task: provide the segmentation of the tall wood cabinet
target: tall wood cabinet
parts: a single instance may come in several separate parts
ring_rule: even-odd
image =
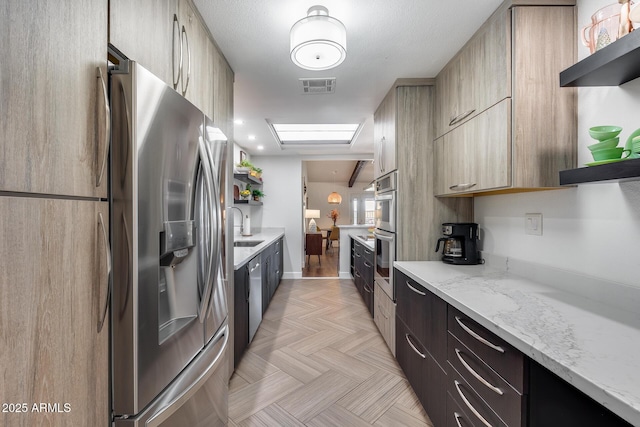
[[[436,79],[436,130],[435,151],[436,159],[436,195],[440,196],[536,190],[559,186],[558,171],[575,167],[577,122],[575,90],[559,87],[558,73],[575,62],[576,52],[575,38],[576,20],[574,2],[530,2],[524,1],[504,3],[441,72]]]
[[[110,418],[108,392],[108,317],[104,321],[104,327],[98,332],[98,325],[103,318],[108,286],[108,202],[4,196],[0,198],[0,293],[0,365],[3,371],[3,379],[0,383],[0,395],[6,404],[27,403],[26,413],[4,412],[0,415],[0,425],[25,427],[36,425],[66,426],[77,425],[107,426]],[[33,410],[33,403],[58,404],[56,412],[42,413]]]
[[[472,206],[470,200],[460,199],[438,199],[434,197],[433,181],[435,177],[433,144],[434,98],[433,81],[428,79],[398,79],[378,108],[374,117],[374,129],[384,129],[385,154],[393,153],[393,163],[387,160],[387,165],[396,164],[394,168],[397,178],[396,211],[396,259],[401,261],[418,260],[437,260],[440,256],[434,252],[436,242],[441,233],[441,222],[469,222],[472,217]],[[374,159],[374,166],[377,172],[380,168]],[[393,172],[387,168],[386,173]]]
[[[0,295],[0,363],[3,371],[0,392],[3,403],[15,405],[0,414],[0,425],[15,426],[49,425],[54,426],[85,425],[107,426],[110,420],[108,401],[108,318],[102,330],[97,330],[106,306],[109,211],[106,201],[108,176],[106,166],[108,152],[107,43],[108,3],[102,0],[82,0],[55,2],[7,2],[0,13],[0,77],[0,112],[2,116],[0,162]],[[42,413],[40,403],[49,404]],[[17,403],[25,413],[17,413]]]
[[[106,61],[107,2],[95,0],[83,0],[76,2],[40,2],[37,8],[30,2],[8,1],[0,13],[0,57],[4,58],[0,63],[0,114],[2,121],[0,128],[0,191],[35,193],[55,195],[103,198],[107,193],[105,162],[107,145],[105,128],[108,117],[105,107]],[[103,173],[100,186],[95,186],[100,169]],[[97,67],[102,71],[103,81],[98,78]]]

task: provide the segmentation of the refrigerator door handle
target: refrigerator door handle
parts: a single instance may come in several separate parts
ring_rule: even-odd
[[[158,427],[174,413],[187,401],[192,397],[211,376],[224,361],[223,355],[228,343],[228,325],[225,324],[207,347],[213,348],[218,345],[223,340],[220,348],[210,362],[202,361],[205,366],[196,366],[201,361],[197,358],[192,363],[191,369],[185,369],[194,373],[190,377],[187,371],[184,376],[170,385],[163,393],[157,405],[161,406],[157,412],[149,417],[145,424],[145,427]]]
[[[208,267],[204,276],[205,278],[205,288],[202,294],[202,298],[199,306],[198,315],[200,323],[204,323],[206,316],[206,311],[209,305],[212,283],[212,275],[214,268],[215,257],[213,251],[214,239],[209,239],[209,248],[210,254]],[[199,150],[201,158],[201,164],[203,168],[203,174],[205,178],[205,182],[208,192],[209,204],[213,201],[211,173],[209,166],[207,150],[202,139],[199,140]],[[210,217],[208,221],[212,221]]]

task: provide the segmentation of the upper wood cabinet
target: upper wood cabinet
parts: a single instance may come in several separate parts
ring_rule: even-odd
[[[396,169],[396,117],[397,87],[394,86],[387,94],[374,114],[374,176],[377,178],[390,172]]]
[[[120,0],[111,0],[110,5],[110,25],[109,42],[126,57],[139,63],[188,99],[208,116],[214,117],[214,77],[215,48],[207,30],[191,1],[187,0],[172,0],[160,3],[146,0],[133,2]]]
[[[95,0],[80,1],[40,2],[36,8],[31,2],[7,1],[0,16],[0,57],[4,58],[0,63],[0,114],[2,118],[0,129],[0,191],[21,192],[89,197],[107,197],[106,159],[108,144],[106,129],[109,117],[106,109],[107,49],[107,2]],[[97,67],[101,69],[103,79],[98,78]],[[101,171],[100,186],[96,185]]]
[[[109,0],[109,43],[117,49],[128,58],[137,62],[172,87],[176,81],[179,85],[178,75],[180,67],[180,56],[181,30],[182,24],[179,19],[178,0],[168,0],[159,2],[154,0]]]
[[[559,87],[558,73],[576,60],[576,19],[574,6],[514,6],[502,5],[436,78],[437,113],[435,150],[436,164],[436,195],[474,195],[487,193],[525,191],[559,187],[559,171],[575,167],[577,130],[576,93],[574,89]]]
[[[181,93],[209,117],[214,118],[214,76],[215,48],[207,30],[190,1],[186,0],[181,0],[179,4],[179,21],[185,29],[182,39],[183,64],[181,80],[176,90]]]
[[[108,349],[109,320],[107,314],[102,330],[97,331],[107,302],[109,207],[107,202],[101,202],[4,196],[0,198],[0,257],[2,264],[0,271],[0,340],[2,344],[0,364],[3,368],[3,379],[0,383],[0,395],[6,404],[28,403],[27,413],[0,413],[0,426],[110,426]],[[32,411],[32,405],[40,402],[59,405],[59,413],[41,413]]]
[[[214,112],[213,119],[216,126],[218,126],[229,140],[233,140],[233,96],[234,74],[224,56],[215,48],[213,53],[214,57],[213,91],[214,95]]]

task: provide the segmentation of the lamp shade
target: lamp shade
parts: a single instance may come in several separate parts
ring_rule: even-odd
[[[329,204],[341,204],[342,200],[342,198],[340,194],[334,191],[328,196],[328,200],[327,198]]]
[[[320,218],[320,210],[308,209],[306,209],[305,212],[305,219],[309,219],[311,218],[315,219]]]
[[[290,50],[291,60],[298,66],[304,69],[317,71],[331,69],[341,64],[346,57],[346,30],[344,25],[338,20],[328,15],[328,9],[322,6],[314,6],[308,9],[307,16],[294,24],[290,32]]]

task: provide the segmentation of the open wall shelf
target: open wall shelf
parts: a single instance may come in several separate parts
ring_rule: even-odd
[[[572,185],[589,183],[610,182],[618,182],[636,180],[640,180],[640,159],[633,159],[596,166],[586,167],[562,171],[560,173],[560,185]]]
[[[640,77],[640,29],[638,29],[599,50],[560,73],[560,86],[565,87],[590,86],[617,86]]]
[[[261,185],[264,183],[259,179],[247,173],[234,173],[234,179],[241,181],[248,184]]]

